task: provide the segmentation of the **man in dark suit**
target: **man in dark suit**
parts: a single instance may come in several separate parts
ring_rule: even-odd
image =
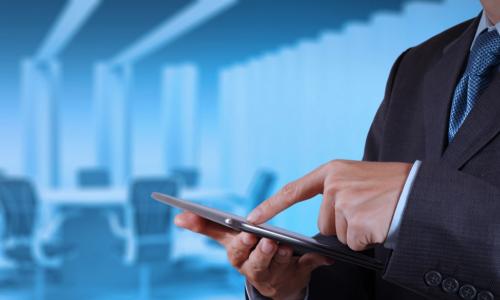
[[[229,260],[247,279],[247,296],[251,299],[426,299],[471,299],[485,300],[500,299],[500,17],[500,0],[482,0],[484,11],[476,18],[458,25],[403,53],[393,66],[387,85],[384,99],[376,115],[367,138],[364,161],[332,161],[291,183],[260,205],[249,215],[248,220],[257,224],[262,223],[293,204],[323,193],[318,226],[322,235],[336,235],[339,240],[355,251],[368,251],[386,262],[385,271],[378,273],[331,261],[316,254],[293,257],[291,248],[244,233],[235,233],[186,212],[176,217],[176,224],[214,238],[226,247]]]

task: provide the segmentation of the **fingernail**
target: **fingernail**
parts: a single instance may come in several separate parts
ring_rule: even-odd
[[[243,243],[248,246],[249,246],[253,245],[253,241],[252,237],[248,234],[244,234],[242,238]]]
[[[288,255],[288,251],[285,249],[279,249],[278,254],[281,256],[286,256]]]
[[[252,223],[253,223],[257,221],[261,215],[260,210],[256,209],[250,213],[247,218],[247,220]]]
[[[270,242],[269,241],[265,241],[261,246],[261,250],[266,254],[270,254],[272,253],[274,249],[274,245]]]

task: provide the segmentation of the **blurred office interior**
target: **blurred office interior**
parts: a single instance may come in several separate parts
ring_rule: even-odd
[[[361,159],[366,133],[383,95],[390,67],[400,53],[450,26],[480,14],[479,0],[385,0],[381,1],[299,0],[0,0],[0,161],[0,299],[243,299],[243,278],[226,263],[224,250],[209,240],[175,228],[172,222],[175,211],[150,199],[153,191],[168,193],[243,215],[283,184],[334,158]],[[319,198],[292,208],[274,219],[272,223],[309,235],[315,234]]]

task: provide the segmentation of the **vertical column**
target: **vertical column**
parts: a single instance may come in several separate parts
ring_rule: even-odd
[[[36,61],[32,59],[27,59],[21,62],[21,87],[22,107],[24,130],[24,169],[25,175],[29,178],[40,188],[53,188],[58,186],[59,182],[59,148],[58,123],[58,96],[60,76],[60,63],[54,60],[44,61]]]
[[[196,66],[189,64],[179,66],[166,66],[163,71],[162,80],[161,129],[161,135],[163,139],[164,159],[163,164],[167,172],[173,168],[192,167],[197,167],[199,152],[198,145],[199,131],[198,112],[197,114],[198,104],[197,94],[198,88],[198,72]]]
[[[131,140],[129,91],[132,75],[132,71],[129,65],[111,65],[100,63],[95,66],[94,73],[94,102],[95,106],[97,151],[97,162],[100,167],[107,169],[110,174],[112,185],[119,186],[127,185],[130,177],[131,169]]]

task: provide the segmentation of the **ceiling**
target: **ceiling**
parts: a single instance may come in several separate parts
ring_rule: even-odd
[[[165,63],[193,62],[199,65],[207,84],[213,83],[217,70],[222,67],[284,45],[294,43],[300,38],[315,37],[324,29],[337,30],[348,21],[367,19],[374,11],[398,11],[406,0],[359,0],[355,2],[336,0],[241,0],[238,4],[225,12],[152,54],[138,63],[136,67],[137,78],[149,78],[156,75]],[[62,53],[60,59],[63,64],[64,82],[70,89],[90,90],[93,63],[111,58],[157,25],[177,12],[183,7],[190,4],[192,0],[104,0]],[[3,101],[17,101],[19,70],[19,60],[35,53],[53,24],[63,9],[67,1],[57,0],[0,0],[0,85],[0,91],[5,95]],[[437,2],[439,0],[420,0]]]

